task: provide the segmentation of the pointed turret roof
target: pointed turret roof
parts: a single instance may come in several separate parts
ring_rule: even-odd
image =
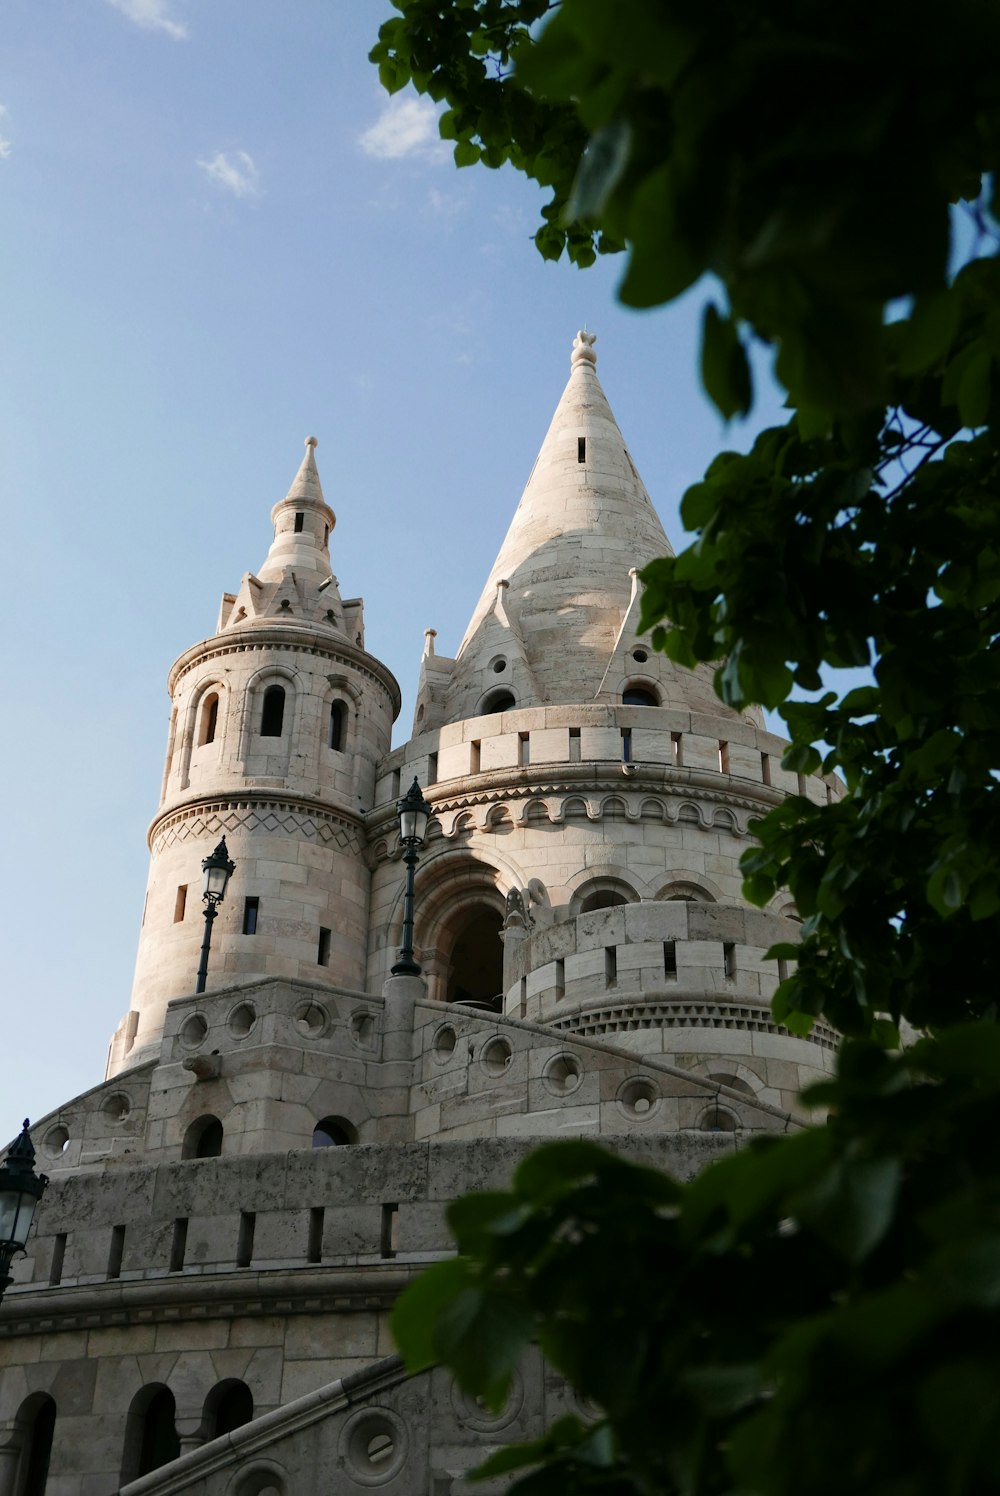
[[[258,574],[261,581],[279,580],[290,568],[300,579],[325,578],[330,572],[328,541],[335,523],[335,516],[325,500],[315,459],[316,436],[308,436],[305,443],[305,454],[287,495],[273,507],[271,514],[275,535],[266,559]]]
[[[625,660],[637,618],[634,572],[656,557],[672,553],[666,534],[633,462],[596,373],[595,334],[580,331],[573,342],[570,375],[512,521],[453,664],[445,695],[435,715],[448,722],[496,708],[499,694],[509,692],[517,706],[621,701],[622,674],[646,674]],[[662,704],[705,710],[715,708],[710,669],[682,673],[661,655],[649,669],[662,681]]]

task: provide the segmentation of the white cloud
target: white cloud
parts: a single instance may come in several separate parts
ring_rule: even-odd
[[[188,35],[187,27],[170,15],[171,0],[107,0],[111,5],[136,24],[144,29],[161,30],[176,40],[186,39]]]
[[[251,156],[242,149],[231,152],[219,152],[210,160],[198,160],[197,164],[214,184],[240,198],[256,195],[259,191],[259,173]]]
[[[360,137],[361,148],[368,155],[377,159],[385,160],[419,156],[444,158],[447,154],[447,148],[437,135],[437,112],[431,99],[397,93],[390,97],[378,119]]]
[[[12,148],[12,142],[7,138],[0,134],[0,160],[6,159],[10,156]],[[9,109],[0,103],[0,121],[9,117]]]

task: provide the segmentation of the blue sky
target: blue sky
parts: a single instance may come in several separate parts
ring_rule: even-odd
[[[388,101],[367,58],[390,0],[3,0],[0,16],[0,472],[6,533],[3,764],[9,849],[4,860],[3,1053],[8,1073],[0,1137],[102,1079],[107,1039],[127,1006],[147,867],[145,832],[156,806],[168,720],[165,672],[178,653],[213,631],[220,597],[267,554],[270,506],[286,492],[311,431],[327,498],[339,517],[331,549],[344,596],[364,595],[368,646],[395,671],[405,695],[395,741],[406,739],[424,627],[437,627],[442,654],[457,647],[565,382],[572,335],[584,323],[598,332],[599,373],[635,459],[676,545],[678,499],[722,445],[746,446],[748,430],[725,430],[696,385],[696,332],[704,288],[669,310],[637,315],[615,304],[618,260],[584,272],[542,262],[530,243],[541,195],[511,171],[456,171],[436,135],[433,107],[410,94]],[[760,414],[777,417],[773,393]]]

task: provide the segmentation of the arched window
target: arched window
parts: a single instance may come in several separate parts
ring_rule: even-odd
[[[179,1456],[180,1448],[175,1426],[175,1398],[168,1388],[160,1383],[142,1388],[133,1400],[127,1417],[121,1479],[123,1485],[155,1470]]]
[[[198,737],[198,745],[203,746],[214,742],[217,729],[220,697],[217,692],[211,692],[205,699],[202,705]]]
[[[345,703],[338,700],[331,703],[328,736],[328,745],[331,750],[340,752],[344,750],[346,736],[347,710]]]
[[[515,708],[516,702],[513,693],[507,690],[501,690],[489,695],[484,702],[481,709],[481,714],[496,714]]]
[[[56,1404],[50,1395],[37,1393],[31,1395],[22,1406],[16,1418],[16,1427],[20,1437],[20,1450],[13,1490],[16,1496],[44,1496],[48,1474],[56,1415]]]
[[[192,1122],[186,1130],[182,1147],[182,1160],[200,1159],[221,1156],[224,1131],[221,1121],[215,1116],[205,1115]]]
[[[271,684],[264,692],[262,706],[260,736],[278,737],[282,736],[285,701],[285,690],[281,685]]]
[[[237,1379],[226,1379],[211,1390],[205,1401],[202,1428],[206,1442],[219,1437],[251,1421],[254,1415],[252,1394],[244,1382]]]
[[[503,983],[503,947],[501,936],[503,917],[497,909],[480,907],[472,912],[466,922],[459,927],[452,947],[446,994],[447,1001],[472,1003],[498,1011],[502,1003]]]
[[[650,688],[630,685],[623,692],[622,701],[624,705],[645,706],[659,706],[659,696]]]
[[[700,1130],[708,1132],[736,1132],[738,1125],[736,1117],[730,1112],[714,1104],[703,1114],[699,1122]]]
[[[570,903],[570,912],[574,916],[637,902],[637,895],[633,888],[622,878],[608,874],[587,879],[575,892]]]
[[[314,1149],[335,1146],[345,1146],[357,1143],[357,1132],[351,1123],[340,1117],[327,1117],[316,1123],[312,1137],[312,1145]]]

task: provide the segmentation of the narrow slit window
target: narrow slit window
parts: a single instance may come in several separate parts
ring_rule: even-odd
[[[283,721],[285,702],[285,689],[278,685],[271,685],[265,691],[263,697],[260,732],[261,736],[281,737],[283,729]]]
[[[344,750],[346,723],[346,708],[343,702],[336,701],[331,704],[329,722],[328,745],[331,750],[340,752]]]
[[[382,1258],[394,1258],[397,1254],[397,1238],[398,1204],[394,1203],[382,1204],[381,1211],[380,1254]]]
[[[826,797],[826,803],[829,805],[833,803],[833,787],[831,783],[827,782],[825,785]]]
[[[665,980],[677,980],[677,965],[676,942],[671,940],[663,942],[663,959]]]
[[[527,731],[519,734],[519,764],[521,767],[530,765],[530,735]]]
[[[125,1225],[117,1225],[112,1228],[107,1267],[107,1279],[112,1280],[120,1278],[125,1240]]]
[[[324,927],[320,927],[318,945],[317,964],[324,967],[328,967],[330,963],[331,947],[331,929]]]
[[[622,763],[630,763],[632,760],[632,731],[629,727],[621,729],[622,753]]]
[[[559,957],[555,962],[555,991],[557,1000],[562,999],[565,994],[565,960]]]
[[[185,919],[186,904],[188,885],[179,885],[176,892],[174,912],[174,922],[181,922]]]
[[[770,755],[761,752],[761,775],[763,785],[771,786],[771,774]]]
[[[219,693],[213,692],[203,702],[198,740],[199,747],[210,744],[215,740],[218,722],[219,704]]]
[[[253,896],[245,898],[242,928],[242,934],[247,935],[253,935],[257,934],[260,897]]]
[[[527,1012],[527,982],[525,977],[521,977],[519,984],[519,1017],[525,1020]]]
[[[390,786],[390,799],[397,799],[400,794],[401,772],[398,768],[392,771]]]
[[[577,461],[582,464],[586,462],[586,436],[579,436],[577,444]]]
[[[295,513],[294,526],[294,533],[302,533],[304,525],[304,512],[299,511]]]
[[[617,985],[617,951],[615,947],[605,947],[605,980],[607,988],[613,987]]]
[[[683,765],[683,735],[679,732],[675,733],[671,733],[671,741],[672,759],[674,767],[679,767]]]
[[[581,762],[581,729],[577,728],[569,728],[569,762]]]
[[[188,1218],[174,1218],[169,1265],[169,1272],[177,1272],[183,1269],[185,1260],[188,1225]]]
[[[436,784],[438,779],[438,754],[435,752],[428,755],[427,772],[426,782],[428,786]]]
[[[470,747],[470,774],[478,774],[480,771],[481,755],[481,741],[476,740],[471,742]]]
[[[49,1282],[50,1286],[57,1286],[61,1283],[67,1239],[67,1233],[58,1233],[54,1238],[52,1258],[51,1260]]]
[[[730,774],[730,765],[729,744],[725,741],[720,741],[718,747],[719,769],[720,773],[725,774]]]
[[[725,970],[725,976],[727,981],[734,981],[737,975],[736,958],[736,947],[734,942],[724,942],[723,947]]]
[[[250,1266],[253,1256],[256,1216],[256,1212],[241,1212],[239,1225],[236,1258],[236,1267],[241,1268],[246,1268]]]
[[[320,1263],[322,1259],[322,1252],[325,1212],[324,1207],[312,1207],[310,1211],[307,1253],[307,1262],[312,1263]]]

